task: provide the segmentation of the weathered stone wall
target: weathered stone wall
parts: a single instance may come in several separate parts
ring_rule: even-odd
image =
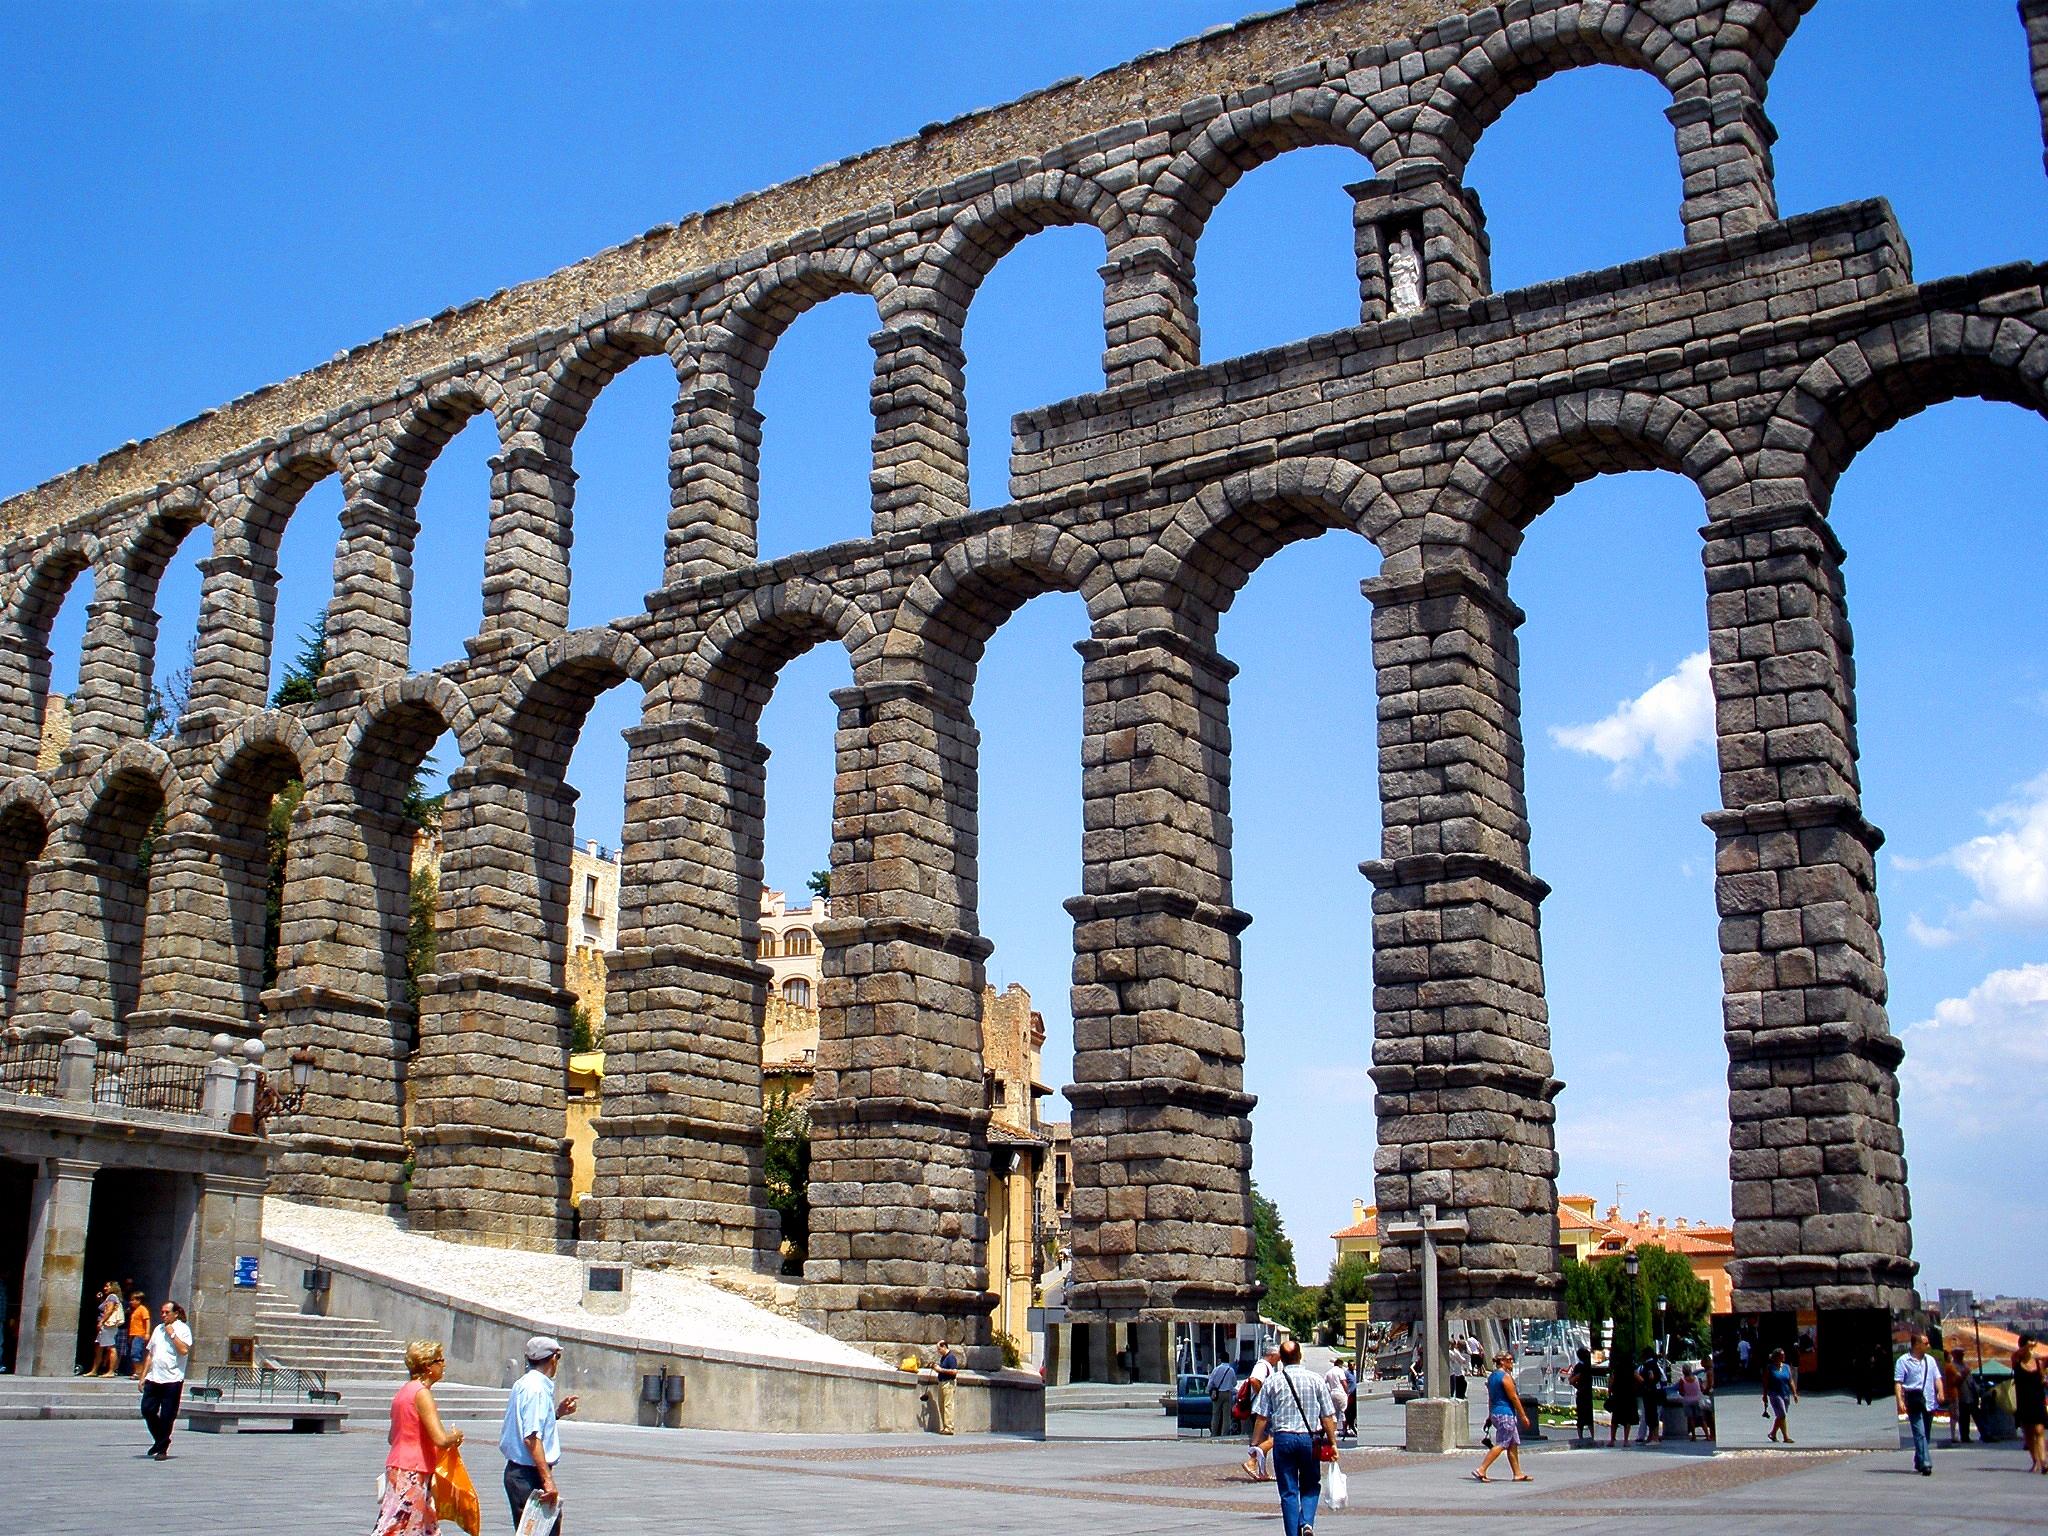
[[[1853,454],[1901,416],[1962,393],[2043,405],[2048,319],[2040,268],[2015,265],[1919,287],[1888,209],[1872,203],[1776,221],[1763,93],[1806,0],[1531,0],[1477,10],[1356,0],[1269,17],[826,172],[428,324],[0,507],[23,533],[0,554],[0,829],[21,954],[9,1018],[33,1024],[82,1007],[141,1051],[180,1054],[219,1029],[315,1050],[312,1110],[275,1128],[290,1193],[375,1204],[396,1200],[410,1123],[416,1223],[509,1243],[549,1243],[565,1232],[563,1120],[571,747],[596,696],[630,684],[645,700],[630,746],[618,950],[607,970],[607,1093],[583,1236],[646,1260],[772,1263],[760,1154],[762,708],[785,661],[818,643],[847,649],[814,1114],[813,1307],[835,1328],[886,1349],[962,1332],[986,1354],[988,1293],[973,673],[988,636],[1037,592],[1085,597],[1083,889],[1075,895],[1074,1307],[1117,1320],[1244,1316],[1256,1299],[1248,1232],[1250,1142],[1230,856],[1229,661],[1215,652],[1217,618],[1268,554],[1334,528],[1368,538],[1385,831],[1373,879],[1379,1208],[1390,1222],[1431,1200],[1471,1219],[1451,1290],[1463,1311],[1526,1315],[1553,1302],[1556,1268],[1552,1066],[1522,772],[1513,558],[1526,524],[1578,479],[1644,467],[1679,471],[1701,488],[1723,777],[1720,871],[1741,1308],[1900,1299],[1912,1273],[1868,829],[1856,786],[1850,635],[1827,499]],[[1489,296],[1483,218],[1460,184],[1474,143],[1511,100],[1554,71],[1600,62],[1647,70],[1670,90],[1687,246],[1631,265]],[[1244,170],[1298,144],[1359,150],[1360,328],[1200,367],[1193,259],[1206,216]],[[758,564],[755,388],[779,332],[808,304],[857,290],[877,303],[872,538]],[[1010,506],[966,506],[960,330],[980,277],[1036,228],[1086,221],[1104,232],[1105,392],[1018,418]],[[665,583],[640,614],[566,633],[576,431],[618,369],[659,352],[678,372]],[[481,411],[497,425],[483,626],[462,663],[411,675],[407,655],[416,498],[441,444]],[[332,474],[345,498],[326,676],[313,704],[266,710],[279,535],[305,489]],[[414,1018],[402,999],[408,837],[394,798],[442,730],[461,750],[446,812],[439,961]],[[171,740],[136,740],[155,643],[155,584],[179,539],[211,529],[190,707]],[[246,931],[251,817],[286,773],[307,784],[293,828],[280,977],[263,992]],[[53,772],[34,773],[54,608],[85,568],[97,584],[71,744]],[[1420,229],[1420,308],[1397,313],[1386,250]],[[1382,1302],[1413,1306],[1407,1253],[1390,1248]]]

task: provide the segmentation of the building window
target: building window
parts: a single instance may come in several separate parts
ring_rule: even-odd
[[[785,937],[785,953],[790,956],[809,956],[812,952],[812,936],[808,929],[797,928],[789,931]]]
[[[587,911],[593,911],[597,909],[599,904],[599,891],[598,880],[595,875],[586,875],[585,906]]]
[[[763,932],[760,936],[758,946],[758,959],[771,959],[776,957],[778,952],[775,935],[770,932]]]
[[[783,983],[782,994],[785,1000],[794,1005],[806,1007],[811,1005],[811,984],[803,978],[791,978]]]

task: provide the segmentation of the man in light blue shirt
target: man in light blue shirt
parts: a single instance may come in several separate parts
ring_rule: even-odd
[[[1930,1477],[1933,1471],[1930,1440],[1933,1413],[1942,1403],[1942,1380],[1938,1359],[1927,1352],[1928,1340],[1926,1333],[1914,1333],[1911,1338],[1909,1352],[1898,1359],[1895,1369],[1895,1397],[1899,1412],[1909,1423],[1913,1447],[1915,1472]]]
[[[556,1534],[560,1536],[559,1494],[551,1470],[561,1456],[557,1420],[574,1414],[578,1399],[572,1395],[557,1401],[555,1382],[563,1347],[550,1336],[535,1336],[526,1341],[525,1354],[529,1370],[513,1385],[501,1432],[500,1449],[506,1460],[504,1479],[515,1531],[530,1499],[537,1497],[557,1510]]]

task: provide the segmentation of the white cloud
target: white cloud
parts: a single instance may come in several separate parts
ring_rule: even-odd
[[[1930,860],[1896,860],[1900,868],[1915,869],[1943,866],[1955,869],[1969,880],[1976,890],[1976,900],[1938,925],[1925,922],[1916,915],[1909,919],[1909,931],[1917,941],[1937,948],[1950,944],[1965,930],[1986,927],[2048,927],[2048,774],[2022,786],[2017,799],[1993,808],[1984,819],[2000,830],[1969,840]]]
[[[1645,1094],[1654,1101],[1654,1110],[1647,1113],[1640,1098],[1623,1101],[1569,1089],[1559,1098],[1556,1137],[1566,1182],[1574,1188],[1607,1188],[1617,1176],[1629,1184],[1641,1199],[1698,1203],[1690,1184],[1703,1171],[1725,1183],[1729,1139],[1727,1091],[1717,1086],[1696,1086],[1678,1090],[1642,1083]],[[1725,1207],[1725,1188],[1712,1204]]]
[[[1550,736],[1558,746],[1602,759],[1615,765],[1612,782],[1625,783],[1640,761],[1653,752],[1659,764],[1659,776],[1669,779],[1680,762],[1715,739],[1715,713],[1707,651],[1688,655],[1672,672],[1636,697],[1621,703],[1612,713],[1590,724],[1550,728]]]
[[[1901,1033],[1907,1052],[1900,1073],[1906,1094],[1934,1112],[1943,1135],[1986,1136],[2010,1131],[2033,1134],[2039,1126],[2039,1084],[2048,1066],[2048,964],[2034,963],[1993,972],[1963,997],[1938,1002],[1932,1017],[1909,1025]]]

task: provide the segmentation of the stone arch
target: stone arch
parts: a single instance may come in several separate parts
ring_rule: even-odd
[[[1208,485],[1187,502],[1144,555],[1130,593],[1137,611],[1172,616],[1211,640],[1218,621],[1259,566],[1282,547],[1333,529],[1350,529],[1381,549],[1402,517],[1400,509],[1375,476],[1340,458],[1301,458],[1265,465]]]
[[[84,1008],[102,1025],[116,1033],[140,1004],[146,957],[145,921],[157,874],[153,852],[169,819],[181,813],[187,798],[168,756],[153,743],[129,740],[106,756],[88,781],[64,799],[38,872],[29,881],[15,1017],[24,1023],[56,1028],[74,1008]]]
[[[833,640],[845,646],[856,668],[877,639],[875,621],[858,605],[824,585],[799,576],[746,595],[711,626],[668,690],[676,703],[695,704],[708,715],[743,726],[750,734],[784,664],[817,644]]]
[[[1288,91],[1220,115],[1209,121],[1156,178],[1147,206],[1148,223],[1162,232],[1190,261],[1203,229],[1226,193],[1243,175],[1289,150],[1314,145],[1342,145],[1356,150],[1365,159],[1367,175],[1382,157],[1391,157],[1394,137],[1362,101],[1336,86],[1322,85]]]
[[[245,540],[273,599],[277,579],[276,560],[285,527],[306,494],[316,485],[331,477],[340,476],[345,502],[351,499],[356,488],[347,455],[339,441],[321,433],[296,442],[267,456],[249,478],[236,532]]]
[[[400,793],[426,751],[445,733],[453,733],[465,761],[483,746],[484,728],[463,691],[452,680],[437,674],[416,674],[384,684],[366,698],[345,730],[337,748],[315,767],[307,782],[308,794],[326,795],[347,787],[357,794],[390,799],[394,786]]]
[[[526,418],[547,442],[550,453],[566,461],[572,457],[573,443],[598,395],[620,372],[648,357],[667,355],[674,365],[680,388],[688,388],[696,368],[686,333],[672,317],[658,310],[645,310],[611,319],[583,333],[559,354]]]
[[[23,775],[0,786],[0,1023],[12,1017],[16,1001],[27,923],[30,870],[48,845],[58,820],[58,806],[47,785],[37,776]]]
[[[1840,477],[1855,456],[1880,433],[1908,417],[1954,398],[1974,397],[2009,403],[2048,416],[2048,314],[2027,315],[1927,314],[1905,317],[1841,344],[1811,364],[1779,401],[1766,427],[1758,467],[1758,498],[1764,502],[1805,501],[1825,512]]]
[[[1444,546],[1454,546],[1478,558],[1487,569],[1504,573],[1528,525],[1571,487],[1598,474],[1647,469],[1680,472],[1699,488],[1710,516],[1727,516],[1750,505],[1751,489],[1742,465],[1725,436],[1695,411],[1668,398],[1618,389],[1600,389],[1539,402],[1492,427],[1467,447],[1434,499],[1416,537],[1425,541],[1400,562],[1404,569],[1427,567]]]
[[[878,652],[883,671],[909,663],[929,670],[949,662],[976,664],[994,632],[1028,601],[1048,591],[1071,591],[1084,597],[1093,624],[1102,624],[1127,605],[1112,567],[1092,547],[1065,531],[1042,525],[1006,525],[973,535],[950,546],[938,564],[917,578],[894,611]]]
[[[196,784],[193,800],[193,811],[211,821],[237,813],[248,786],[243,781],[258,764],[281,771],[286,779],[304,782],[315,757],[312,741],[302,725],[291,715],[282,711],[265,711],[242,720],[212,753]]]
[[[709,379],[749,406],[774,344],[792,322],[811,307],[842,294],[864,293],[876,302],[878,317],[893,306],[895,281],[879,262],[865,251],[839,248],[785,256],[758,274],[723,307],[707,339],[704,367]]]
[[[1107,252],[1114,253],[1134,239],[1132,224],[1113,195],[1093,179],[1065,170],[1047,170],[995,188],[958,213],[920,261],[910,282],[894,291],[885,319],[910,308],[941,318],[957,336],[979,286],[999,261],[1029,236],[1051,227],[1091,225],[1102,231]]]
[[[498,710],[485,729],[481,743],[494,751],[511,753],[523,768],[539,768],[557,780],[566,770],[583,720],[598,697],[626,680],[650,692],[658,681],[656,659],[644,644],[621,629],[603,627],[574,631],[540,647],[523,661],[503,690]]]
[[[0,628],[0,761],[18,771],[36,767],[51,675],[51,628],[81,573],[100,569],[105,551],[98,536],[76,528],[36,549],[32,561],[14,575],[7,597],[4,622]],[[95,603],[99,598],[103,571],[95,580]]]
[[[1601,0],[1572,0],[1546,8],[1543,27],[1522,20],[1472,38],[1459,60],[1443,71],[1402,136],[1403,157],[1434,160],[1453,168],[1460,179],[1482,134],[1518,99],[1546,79],[1565,70],[1604,64],[1639,70],[1658,80],[1677,102],[1708,93],[1708,73],[1695,53],[1644,9]]]
[[[186,539],[210,523],[211,502],[189,485],[148,503],[109,556],[107,590],[95,594],[94,612],[81,660],[79,700],[74,712],[74,737],[83,744],[103,746],[144,733],[153,699],[153,677],[160,639],[157,600],[162,577]],[[191,637],[196,658],[198,635]]]

